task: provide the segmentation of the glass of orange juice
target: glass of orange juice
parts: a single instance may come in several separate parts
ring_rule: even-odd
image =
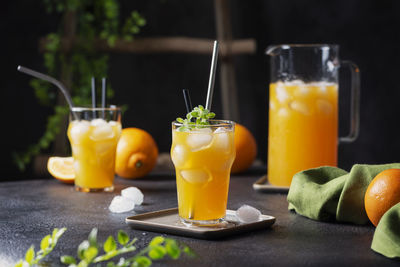
[[[339,61],[339,45],[313,44],[297,45],[280,45],[268,47],[267,54],[271,56],[271,81],[269,89],[269,124],[268,147],[268,179],[271,184],[286,187],[290,186],[293,175],[300,171],[321,166],[337,166],[337,141],[351,143],[358,137],[359,119],[359,69],[355,64],[349,61]],[[351,117],[350,131],[349,135],[338,139],[338,69],[344,65],[350,67],[352,78],[352,96],[350,112]]]
[[[179,215],[183,223],[189,225],[210,226],[222,222],[226,214],[227,201],[231,167],[235,157],[234,134],[234,122],[221,120],[210,120],[208,125],[195,125],[190,129],[183,129],[182,123],[176,122],[172,122],[172,137],[171,156],[175,167],[176,175],[178,201]]]
[[[71,111],[76,115],[71,117],[68,129],[68,135],[72,150],[72,154],[74,159],[75,181],[75,186],[76,190],[85,192],[102,191],[113,191],[114,187],[113,184],[115,173],[115,164],[116,148],[121,132],[121,112],[120,108],[96,108],[74,107]]]

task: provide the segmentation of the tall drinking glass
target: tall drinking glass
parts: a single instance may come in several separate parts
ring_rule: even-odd
[[[220,223],[226,215],[226,211],[231,167],[235,157],[234,134],[234,122],[217,120],[211,120],[209,126],[198,125],[192,129],[184,129],[182,124],[177,122],[172,122],[172,138],[171,155],[176,171],[176,177],[178,201],[179,215],[181,219],[185,224],[194,225],[214,225]]]
[[[115,172],[115,164],[116,148],[121,132],[121,112],[120,108],[92,108],[76,107],[71,110],[76,116],[70,116],[70,121],[68,129],[68,136],[70,141],[74,160],[75,180],[75,186],[76,190],[85,192],[100,191],[112,191]]]
[[[311,44],[309,45],[280,45],[268,47],[267,53],[271,58],[271,80],[270,84],[268,154],[268,179],[271,184],[279,186],[290,186],[293,175],[298,172],[307,169],[326,165],[331,166],[337,166],[338,122],[338,71],[341,66],[350,66],[352,77],[352,97],[350,133],[347,137],[339,138],[341,142],[352,142],[358,137],[359,123],[359,101],[360,81],[358,68],[352,61],[339,61],[339,45]]]

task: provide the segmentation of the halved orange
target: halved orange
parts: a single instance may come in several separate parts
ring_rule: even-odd
[[[74,165],[74,161],[73,157],[50,157],[47,164],[47,168],[50,174],[55,178],[63,182],[68,183],[74,183],[75,175],[74,168],[73,163]]]

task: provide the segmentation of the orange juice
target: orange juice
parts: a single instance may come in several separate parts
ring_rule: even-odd
[[[325,165],[332,166],[337,166],[338,118],[338,87],[336,83],[319,82],[305,83],[301,81],[292,81],[290,82],[278,82],[270,84],[269,130],[268,147],[268,179],[271,184],[281,186],[290,186],[293,175],[298,172],[307,169]]]
[[[108,189],[112,190],[115,171],[115,162],[116,148],[121,132],[121,126],[120,122],[114,121],[107,122],[102,119],[95,119],[90,121],[84,120],[75,120],[70,122],[68,129],[68,136],[71,144],[72,152],[74,158],[75,182],[76,187],[83,191],[89,191],[92,189]]]
[[[202,221],[206,223],[212,223],[225,217],[227,202],[230,172],[235,157],[234,136],[233,122],[232,127],[228,128],[220,127],[216,129],[211,127],[186,131],[181,131],[173,128],[172,137],[171,157],[175,166],[176,174],[179,214],[184,221]]]

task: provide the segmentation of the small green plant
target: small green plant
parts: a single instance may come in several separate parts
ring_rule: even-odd
[[[106,263],[106,267],[146,267],[151,265],[153,261],[162,259],[167,255],[172,259],[176,260],[181,256],[182,252],[189,256],[195,256],[194,252],[187,246],[176,241],[176,240],[159,236],[153,238],[147,247],[142,250],[135,255],[124,258],[122,256],[116,263],[112,259],[123,254],[127,254],[136,250],[135,243],[138,240],[135,238],[131,240],[126,232],[119,230],[116,239],[112,236],[108,237],[104,244],[98,243],[97,236],[98,231],[97,228],[93,228],[90,233],[87,240],[81,242],[77,249],[77,257],[66,255],[60,257],[60,261],[69,267],[84,267],[96,264]],[[59,237],[65,232],[66,228],[59,229],[54,229],[52,236],[48,235],[41,241],[41,249],[36,255],[32,245],[25,254],[25,259],[18,262],[14,267],[32,266],[36,264],[53,250]]]
[[[175,120],[183,125],[178,128],[179,131],[186,131],[191,130],[197,127],[197,128],[201,128],[203,126],[208,126],[209,124],[209,120],[215,117],[215,113],[211,112],[207,109],[205,109],[202,105],[198,105],[200,106],[194,108],[191,112],[187,113],[186,118],[187,119],[179,118]]]
[[[67,229],[65,228],[60,228],[62,229],[55,228],[52,233],[50,236],[50,234],[45,236],[41,241],[40,246],[40,250],[36,252],[33,245],[30,246],[25,255],[25,259],[22,259],[18,261],[15,265],[15,267],[35,266],[33,265],[35,265],[49,254],[55,247],[59,239]]]

